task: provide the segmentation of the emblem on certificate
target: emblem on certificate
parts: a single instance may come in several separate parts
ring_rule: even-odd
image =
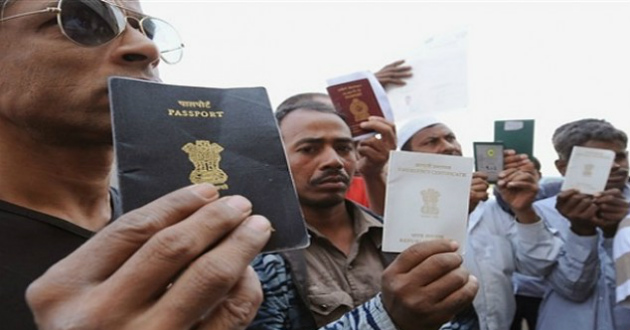
[[[431,188],[426,190],[421,191],[422,198],[423,202],[423,205],[421,209],[421,213],[425,216],[432,217],[439,214],[440,212],[438,205],[440,194],[437,190]]]

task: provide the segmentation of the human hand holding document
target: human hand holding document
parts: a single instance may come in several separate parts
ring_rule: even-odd
[[[593,194],[604,191],[615,156],[614,152],[610,150],[577,146],[574,146],[572,150],[565,174],[561,190],[576,189],[581,193],[593,195]]]
[[[472,176],[473,158],[465,157],[393,150],[390,154],[390,162],[388,166],[387,189],[384,220],[383,251],[390,252],[401,252],[413,244],[424,241],[441,238],[453,239],[463,246],[465,242],[469,199]]]
[[[367,71],[362,71],[330,79],[327,82],[329,86],[327,90],[330,97],[336,110],[344,115],[344,118],[350,128],[354,140],[361,140],[370,137],[376,134],[375,132],[367,131],[360,127],[360,123],[367,121],[370,116],[377,116],[382,117],[393,123],[394,119],[390,104],[384,89],[373,74]]]
[[[185,186],[202,183],[214,184],[222,196],[243,195],[253,204],[253,213],[265,216],[271,223],[274,230],[264,252],[303,247],[309,244],[306,229],[293,183],[290,174],[276,121],[265,89],[260,87],[227,89],[169,85],[133,79],[112,77],[109,82],[110,102],[113,119],[114,144],[118,166],[118,172],[123,211],[127,212],[142,206],[165,194]]]

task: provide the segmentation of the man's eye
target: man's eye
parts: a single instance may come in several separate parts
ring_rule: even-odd
[[[314,153],[316,149],[313,147],[303,147],[298,150],[301,153],[309,154]]]
[[[347,153],[352,151],[353,149],[353,147],[349,145],[345,145],[347,146],[341,146],[337,147],[337,151]]]
[[[427,140],[424,144],[425,145],[433,145],[437,143],[438,139],[431,139]]]
[[[58,23],[56,16],[54,16],[54,17],[44,22],[41,26],[42,27],[47,27],[55,25],[57,25],[57,21]]]

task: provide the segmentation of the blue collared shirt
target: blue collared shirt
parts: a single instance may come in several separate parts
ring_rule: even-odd
[[[584,330],[630,330],[630,309],[615,305],[615,271],[612,259],[612,239],[603,237],[600,231],[594,236],[578,236],[570,230],[570,222],[559,213],[555,207],[556,203],[556,196],[539,201],[534,204],[537,213],[564,243],[556,264],[545,278],[548,286],[541,305],[538,318],[537,330],[555,330],[559,329]],[[627,184],[624,194],[626,200],[630,200],[630,189]]]

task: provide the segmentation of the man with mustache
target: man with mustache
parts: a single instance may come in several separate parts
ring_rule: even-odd
[[[113,75],[158,81],[158,64],[162,61],[178,62],[182,49],[181,41],[169,23],[144,15],[137,1],[62,0],[58,1],[0,0],[0,328],[13,330],[46,329],[168,329],[172,330],[207,329],[242,329],[251,321],[262,299],[260,283],[249,264],[270,238],[270,223],[264,217],[251,215],[253,205],[241,196],[219,197],[218,189],[208,184],[186,187],[145,206],[121,216],[117,195],[109,185],[113,158],[111,119],[106,78]]]
[[[379,216],[344,198],[350,179],[357,169],[357,156],[349,127],[330,105],[319,102],[310,102],[284,108],[276,114],[301,206],[311,237],[311,245],[303,251],[263,255],[255,260],[254,267],[262,281],[265,299],[250,329],[313,329],[319,327],[330,329],[436,329],[471,303],[476,291],[476,280],[461,266],[462,260],[455,243],[447,240],[440,240],[416,244],[396,257],[381,253],[382,222]],[[382,139],[371,138],[375,154],[389,151],[380,144],[395,144],[394,126],[381,118],[371,118],[362,127],[381,133]]]
[[[537,329],[542,330],[562,329],[587,330],[606,329],[615,330],[630,329],[630,308],[615,304],[615,292],[616,278],[612,253],[612,242],[620,223],[628,214],[630,195],[628,179],[627,135],[605,120],[588,118],[570,122],[557,128],[552,139],[558,158],[555,162],[556,168],[564,177],[573,146],[579,146],[611,150],[615,153],[615,159],[611,168],[605,191],[592,195],[583,194],[574,189],[562,191],[556,196],[533,203],[537,213],[555,231],[563,243],[562,249],[558,255],[557,261],[550,269],[546,269],[546,282],[548,286],[539,311]]]

